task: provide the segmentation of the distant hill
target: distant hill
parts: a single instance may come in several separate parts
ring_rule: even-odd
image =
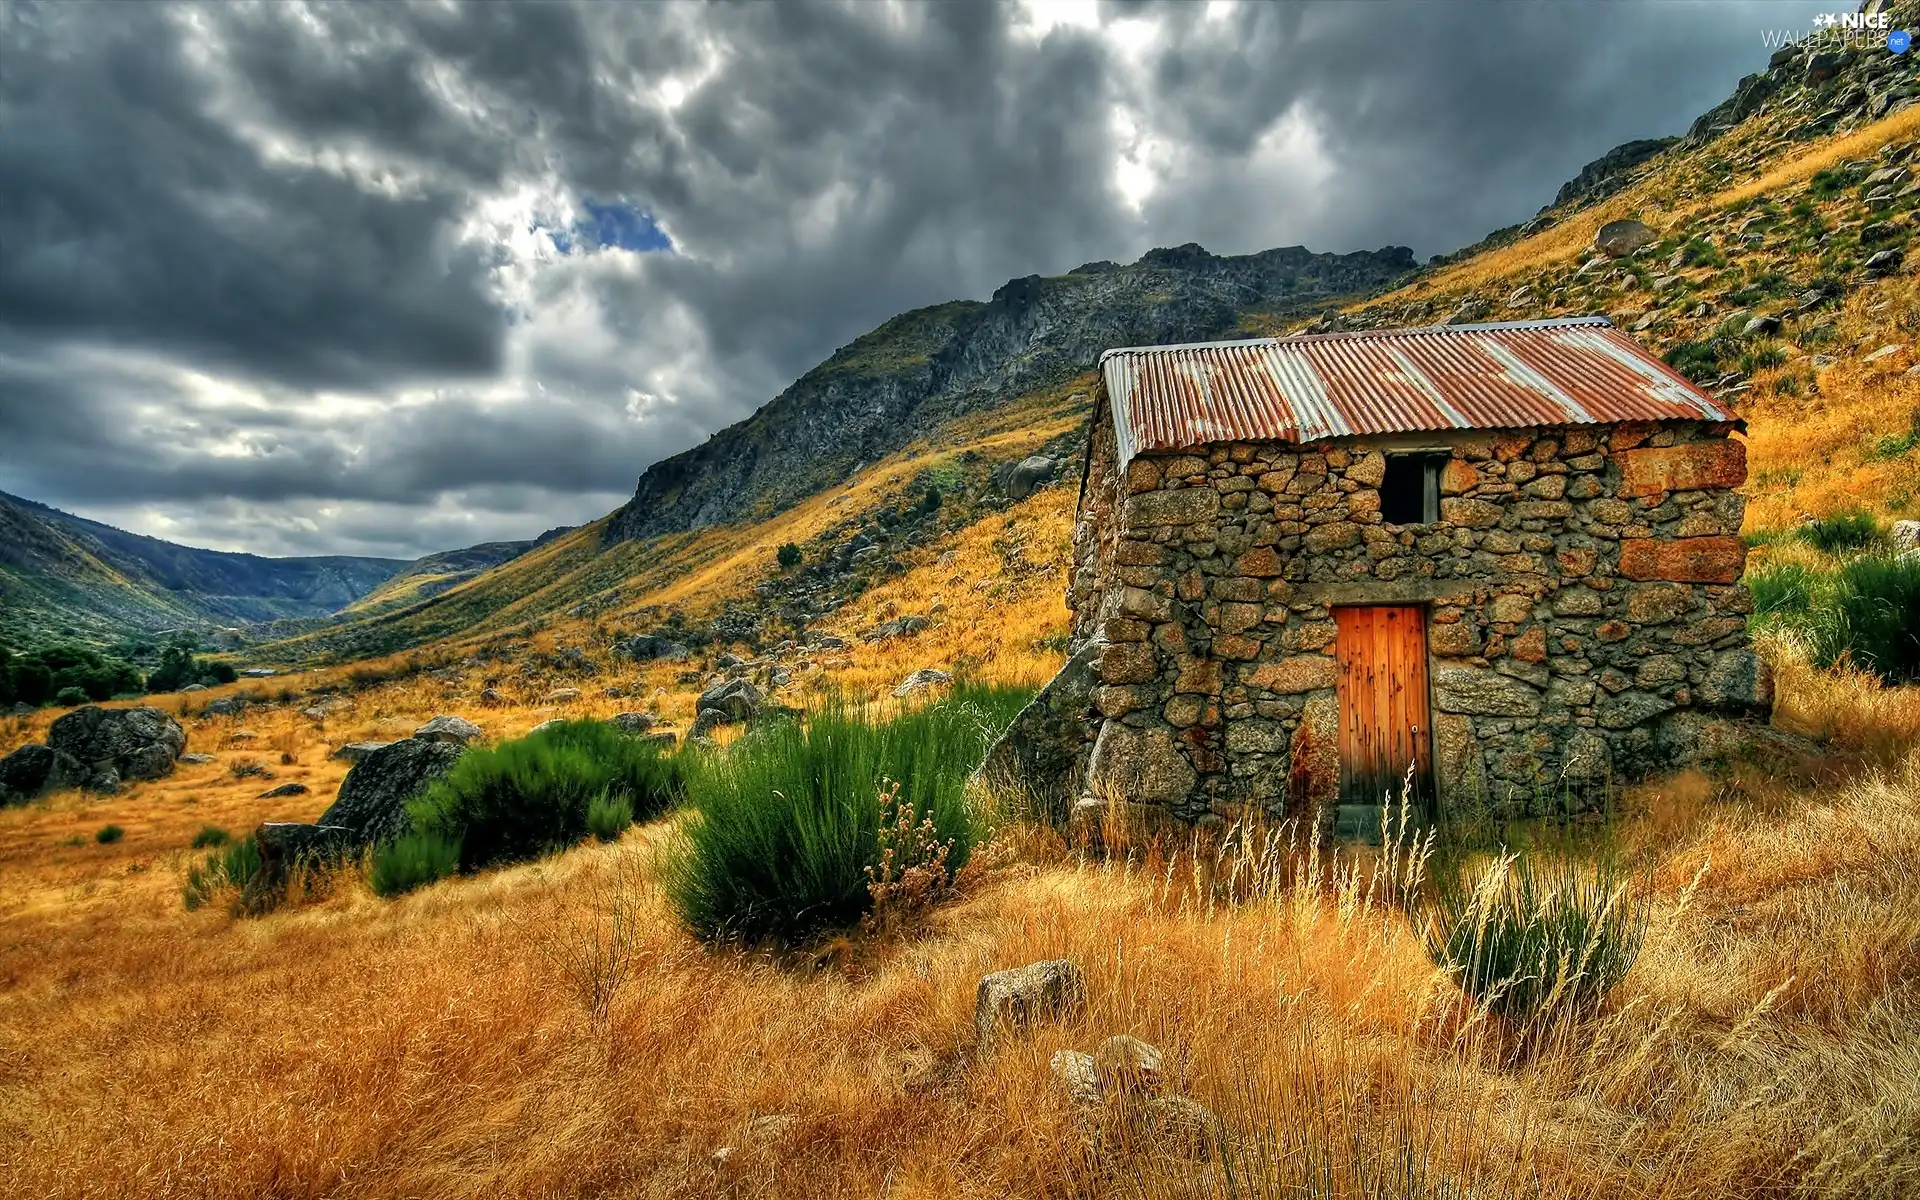
[[[431,554],[414,561],[342,610],[343,615],[372,616],[433,597],[494,567],[509,561],[570,531],[574,527],[556,527],[533,539],[483,543],[460,549]]]
[[[123,530],[0,491],[0,641],[23,648],[61,639],[103,644],[132,635],[326,617],[366,599],[387,584],[390,595],[417,598],[504,562],[564,530],[555,530],[529,541],[492,543],[434,554],[416,561],[356,556],[272,557],[193,548]]]

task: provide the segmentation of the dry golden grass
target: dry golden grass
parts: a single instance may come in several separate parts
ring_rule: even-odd
[[[1047,1070],[1052,1053],[1127,1031],[1166,1047],[1180,1088],[1221,1113],[1244,1160],[1325,1171],[1324,1196],[1434,1194],[1450,1179],[1483,1196],[1901,1196],[1920,1185],[1920,692],[1809,668],[1778,646],[1782,720],[1874,753],[1878,766],[1836,767],[1823,785],[1691,775],[1631,792],[1618,837],[1656,881],[1650,943],[1607,1012],[1521,1057],[1429,964],[1406,912],[1369,896],[1368,858],[1226,902],[1190,858],[1077,859],[1047,836],[1023,831],[1016,857],[913,937],[840,943],[815,964],[701,947],[677,926],[652,880],[672,820],[541,863],[453,881],[386,903],[349,874],[318,899],[255,921],[180,905],[188,842],[204,823],[240,831],[262,818],[310,819],[328,802],[342,769],[322,756],[332,741],[396,733],[440,706],[442,682],[426,675],[373,687],[320,726],[286,708],[197,722],[191,742],[220,760],[108,798],[68,796],[0,814],[0,1192],[25,1196],[957,1196],[1230,1195],[1219,1172],[1116,1146],[1090,1160]],[[977,1057],[970,1043],[974,983],[988,970],[1064,955],[1088,972],[1089,1010]],[[606,904],[624,873],[638,924],[631,977],[601,1024],[588,1019],[544,944]],[[945,577],[918,567],[875,603],[923,604]],[[474,714],[503,734],[549,715],[535,707]],[[266,761],[279,780],[234,780],[227,764],[246,755]],[[257,801],[258,790],[294,777],[315,789],[294,801]],[[934,628],[918,647],[964,653],[969,631]],[[1375,1176],[1410,1162],[1425,1190],[1392,1189]],[[849,670],[883,684],[902,663],[878,658]],[[122,842],[97,846],[90,835],[108,821],[128,830]],[[10,746],[42,726],[39,717],[0,730]]]

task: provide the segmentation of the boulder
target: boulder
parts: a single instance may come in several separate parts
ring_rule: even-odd
[[[1057,465],[1056,459],[1035,454],[1006,470],[1003,490],[1010,499],[1019,500],[1027,498],[1042,484],[1051,478]]]
[[[463,746],[482,735],[482,730],[476,725],[458,716],[441,715],[435,717],[415,730],[412,738],[425,741],[451,743]]]
[[[668,729],[653,729],[641,735],[643,741],[652,743],[663,752],[671,751],[674,747],[677,739],[675,731]]]
[[[1185,1096],[1152,1097],[1139,1107],[1138,1117],[1156,1151],[1199,1161],[1209,1160],[1225,1142],[1224,1126],[1219,1117],[1204,1105]]]
[[[1164,1058],[1159,1048],[1131,1036],[1115,1035],[1106,1039],[1097,1049],[1093,1057],[1103,1094],[1126,1096],[1159,1094],[1164,1088]]]
[[[656,634],[640,634],[615,643],[614,652],[637,661],[678,660],[687,658],[690,654],[686,646]]]
[[[493,687],[485,687],[479,695],[479,702],[483,705],[489,707],[504,707],[508,702],[502,693]]]
[[[0,807],[25,803],[52,789],[76,784],[82,773],[81,763],[44,745],[30,744],[17,749],[0,760]]]
[[[357,763],[374,752],[394,743],[382,742],[369,741],[343,744],[329,755],[330,759]]]
[[[700,693],[695,704],[696,714],[703,717],[710,711],[719,713],[722,719],[716,722],[722,724],[744,721],[752,717],[761,707],[765,699],[764,694],[748,679],[729,679],[716,682]]]
[[[871,642],[883,640],[894,637],[913,637],[929,625],[928,618],[916,615],[907,615],[882,622],[863,635],[864,640]]]
[[[334,803],[322,815],[317,824],[347,830],[357,845],[370,845],[397,839],[412,828],[405,804],[453,767],[465,750],[464,744],[454,741],[432,740],[415,737],[384,745],[356,761],[341,785]]]
[[[638,734],[646,732],[659,723],[659,718],[648,712],[621,712],[612,717],[610,722],[623,731],[630,734]]]
[[[1050,1071],[1074,1106],[1081,1109],[1097,1107],[1104,1102],[1099,1073],[1093,1057],[1080,1051],[1063,1050],[1055,1053],[1050,1061]]]
[[[529,729],[528,736],[541,733],[546,730],[558,727],[566,724],[566,720],[559,718],[551,718],[537,724]]]
[[[1891,273],[1899,269],[1904,259],[1904,251],[1898,248],[1890,248],[1874,252],[1863,264],[1868,273],[1878,275]]]
[[[1080,756],[1084,741],[1083,714],[1089,710],[1097,681],[1097,668],[1105,642],[1095,639],[1076,650],[1052,680],[1019,713],[987,753],[975,775],[996,792],[1022,797],[1032,813],[1059,827],[1066,823],[1071,805],[1081,792]]]
[[[249,706],[250,702],[245,696],[227,696],[210,701],[203,710],[205,715],[237,716]]]
[[[893,689],[892,694],[895,698],[906,698],[931,689],[948,686],[953,682],[952,676],[946,672],[931,668],[923,668],[915,671]]]
[[[1904,554],[1920,552],[1920,521],[1912,520],[1894,521],[1889,531],[1889,539],[1895,551]]]
[[[1083,971],[1070,960],[1060,959],[1035,962],[1023,967],[990,973],[981,979],[977,988],[975,1019],[976,1046],[982,1054],[990,1050],[1001,1027],[1017,1027],[1049,1019],[1058,1019],[1080,1012],[1086,1003],[1086,989]]]
[[[1644,223],[1630,218],[1605,223],[1596,233],[1594,245],[1597,250],[1611,258],[1626,257],[1658,240],[1658,234]]]
[[[259,795],[258,799],[267,799],[288,797],[308,794],[309,789],[307,785],[296,782],[289,782],[278,786]]]
[[[68,713],[51,724],[46,743],[52,750],[71,756],[82,774],[72,782],[82,787],[105,790],[106,776],[111,775],[114,789],[121,780],[150,780],[170,774],[186,743],[186,734],[180,723],[158,708],[106,709],[89,705]]]
[[[176,761],[181,764],[194,765],[204,765],[216,761],[213,755],[201,753],[183,753]]]

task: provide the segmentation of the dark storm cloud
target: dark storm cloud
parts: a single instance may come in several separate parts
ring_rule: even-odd
[[[1581,165],[1623,139],[1677,131],[1766,58],[1761,27],[1801,27],[1821,3],[1397,5],[1115,5],[1097,30],[1068,22],[1044,33],[1015,7],[949,4],[37,6],[0,7],[0,486],[174,537],[277,552],[380,546],[386,554],[530,533],[605,512],[649,462],[747,414],[832,350],[904,308],[987,293],[1008,278],[1193,240],[1232,253],[1297,242],[1336,251],[1402,242],[1431,254],[1527,216]],[[1129,155],[1135,193],[1116,182]]]

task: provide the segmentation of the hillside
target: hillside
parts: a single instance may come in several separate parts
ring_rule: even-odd
[[[404,560],[346,556],[279,558],[192,548],[125,531],[0,492],[0,640],[26,646],[61,636],[102,643],[132,633],[191,627],[233,626],[291,617],[318,617],[346,606],[408,566]]]
[[[360,616],[368,616],[402,607],[439,594],[456,585],[572,531],[570,527],[557,527],[532,539],[483,543],[459,549],[434,553],[415,560],[340,611]]]

